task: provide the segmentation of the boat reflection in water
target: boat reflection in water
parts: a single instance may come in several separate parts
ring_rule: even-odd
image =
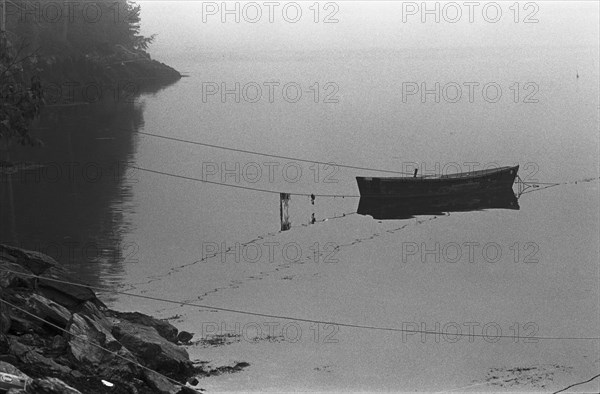
[[[511,188],[491,192],[475,193],[470,193],[448,196],[421,197],[415,198],[403,198],[384,196],[361,196],[357,210],[358,214],[371,216],[375,219],[380,220],[408,219],[418,215],[440,215],[449,212],[465,212],[492,209],[504,209],[519,210],[518,200]]]

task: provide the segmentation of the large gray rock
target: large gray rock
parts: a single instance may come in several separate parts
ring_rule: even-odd
[[[85,301],[78,309],[77,312],[81,315],[87,316],[97,324],[104,328],[107,332],[111,333],[113,324],[103,311],[99,309],[97,305],[93,302],[89,301]]]
[[[181,331],[177,336],[177,340],[182,343],[184,344],[188,344],[191,340],[193,338],[194,334],[186,331]]]
[[[68,385],[59,379],[55,378],[45,378],[43,379],[35,379],[28,384],[26,388],[25,393],[30,394],[82,394],[81,392]]]
[[[40,275],[50,268],[58,266],[58,263],[54,259],[47,255],[34,251],[26,250],[2,244],[0,244],[0,253],[10,256],[16,259],[16,263],[26,268],[35,275]]]
[[[113,334],[118,341],[140,359],[144,365],[159,372],[164,373],[171,377],[176,376],[184,376],[188,374],[194,369],[186,350],[170,342],[161,336],[155,328],[141,325],[124,320],[116,322],[113,328]]]
[[[115,356],[99,347],[105,348],[111,351],[115,351],[120,350],[121,346],[112,335],[101,326],[97,324],[87,316],[83,316],[75,312],[68,331],[71,335],[69,342],[69,349],[74,358],[79,362],[97,365]]]
[[[0,373],[6,373],[4,374],[15,375],[8,377],[8,381],[4,379],[4,382],[10,385],[6,387],[12,387],[11,390],[15,391],[20,390],[16,388],[18,387],[22,388],[30,381],[31,381],[30,377],[25,374],[17,368],[12,365],[12,364],[4,362],[5,361],[0,361]]]
[[[31,333],[44,334],[45,330],[41,326],[41,322],[33,317],[26,318],[13,315],[10,315],[11,322],[10,325],[10,333],[19,334]]]
[[[103,324],[109,321],[96,316],[83,315],[82,311],[73,314],[73,319],[68,331],[72,334],[68,345],[70,354],[78,362],[81,369],[91,371],[100,376],[110,376],[114,378],[128,379],[128,377],[140,374],[140,367],[136,365],[137,359],[131,352],[115,339],[110,330],[110,325],[107,329]]]
[[[0,244],[0,263],[13,271],[25,271],[22,273],[27,273],[40,276],[41,278],[29,279],[34,288],[40,287],[40,289],[46,297],[68,308],[73,307],[83,302],[90,300],[97,300],[94,292],[88,286],[65,283],[66,282],[78,283],[78,279],[68,275],[59,265],[54,259],[47,255],[37,252]],[[20,276],[13,274],[5,273],[0,278],[0,283],[5,288],[4,284],[13,284]],[[20,266],[21,270],[15,269]]]
[[[0,336],[1,335],[8,333],[11,327],[11,320],[7,304],[6,304],[0,300]],[[0,288],[0,299],[2,298],[2,288]]]
[[[21,265],[16,263],[16,258],[6,259],[0,252],[0,288],[23,287],[32,287],[32,278],[28,277],[28,275],[32,275],[31,271],[30,271]],[[19,275],[18,273],[26,274],[24,275]],[[16,274],[12,272],[18,272]]]
[[[84,285],[78,285],[63,283],[66,282],[77,283],[78,280],[66,274],[63,270],[54,267],[49,269],[43,274],[39,280],[39,287],[42,294],[48,298],[68,308],[73,308],[86,301],[93,301],[97,300],[95,293],[88,287]],[[57,282],[56,280],[62,281]]]
[[[113,312],[113,315],[119,319],[123,319],[135,324],[152,327],[164,338],[173,343],[177,343],[178,329],[166,321],[157,319],[147,315],[137,312]]]
[[[145,370],[144,374],[146,382],[156,393],[165,394],[176,394],[180,391],[181,387],[174,384],[169,380],[163,376],[155,372]]]
[[[11,327],[12,320],[11,319],[9,315],[4,311],[0,311],[0,334],[4,334],[8,333]]]
[[[12,298],[17,300],[19,305],[33,314],[37,317],[63,328],[67,327],[72,315],[70,311],[61,305],[38,294],[32,293],[14,293]]]
[[[10,350],[10,354],[14,355],[20,362],[42,368],[43,369],[66,374],[70,373],[71,369],[63,365],[59,364],[53,360],[42,355],[36,351],[34,347],[25,345],[21,343],[14,337],[8,335]]]
[[[29,377],[17,368],[11,364],[3,361],[0,361],[0,372],[18,376],[19,377],[27,380],[31,379]]]

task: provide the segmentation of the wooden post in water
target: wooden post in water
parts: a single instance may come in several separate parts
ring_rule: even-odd
[[[291,227],[291,223],[289,219],[289,214],[288,210],[290,197],[290,193],[280,193],[280,215],[281,231],[288,231]]]

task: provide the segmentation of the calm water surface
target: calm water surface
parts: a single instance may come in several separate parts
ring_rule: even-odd
[[[564,38],[576,10],[547,10],[557,31],[542,22],[537,30],[520,31],[521,41],[504,40],[506,25],[488,33],[490,45],[471,39],[454,46],[426,38],[421,46],[401,37],[407,26],[395,28],[387,18],[375,31],[382,37],[376,46],[357,37],[378,20],[356,18],[357,10],[347,10],[358,30],[356,42],[325,40],[321,46],[286,38],[260,41],[262,30],[256,27],[256,41],[211,41],[210,25],[192,24],[200,6],[182,2],[167,15],[168,23],[158,23],[166,3],[144,3],[146,30],[160,32],[152,54],[190,76],[157,92],[138,96],[134,103],[109,102],[84,106],[47,108],[36,128],[47,147],[39,151],[19,150],[12,157],[49,162],[63,169],[72,162],[89,171],[101,169],[102,177],[76,170],[74,178],[14,174],[2,187],[2,241],[45,250],[56,257],[87,282],[149,296],[267,314],[369,326],[435,330],[443,326],[450,332],[488,329],[491,336],[597,337],[599,322],[598,229],[598,43]],[[425,336],[235,314],[205,307],[182,306],[106,293],[101,296],[115,308],[142,311],[170,319],[202,340],[208,332],[242,334],[220,347],[190,346],[191,357],[217,366],[245,360],[252,365],[242,372],[202,380],[201,386],[209,390],[437,391],[461,388],[468,391],[536,391],[557,389],[598,373],[598,340],[539,340]],[[289,211],[292,229],[280,232],[279,195],[186,180],[129,168],[123,164],[217,182],[281,192],[347,195],[358,195],[354,178],[382,173],[247,154],[159,139],[136,131],[308,160],[401,171],[418,166],[421,172],[468,170],[468,166],[521,165],[520,176],[531,181],[570,183],[523,195],[519,200],[520,210],[493,210],[385,221],[355,214],[358,198],[336,198],[292,196]],[[495,83],[503,89],[499,102],[487,103],[479,93],[471,103],[466,96],[456,103],[402,96],[402,83]],[[253,103],[202,95],[203,86],[272,82],[300,84],[304,94],[297,103],[288,103],[280,95]],[[535,368],[518,386],[500,382],[513,378],[510,368]],[[338,103],[324,103],[326,82],[335,84]],[[535,84],[537,103],[524,103],[525,83]],[[189,34],[180,40],[168,30],[177,23]],[[553,376],[536,384],[535,376]],[[233,252],[208,257],[230,247]],[[315,81],[321,94],[315,103]]]

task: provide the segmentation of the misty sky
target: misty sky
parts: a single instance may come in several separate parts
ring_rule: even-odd
[[[447,22],[444,17],[451,19],[456,17],[455,8],[448,7],[444,15],[445,2],[439,3],[440,24],[434,21],[434,15],[427,15],[426,23],[421,22],[421,2],[368,1],[339,1],[325,10],[326,1],[320,3],[319,23],[314,23],[315,11],[310,9],[312,1],[298,2],[303,13],[297,24],[284,21],[282,8],[287,2],[279,2],[273,13],[274,23],[269,23],[268,16],[269,8],[261,1],[256,2],[261,8],[262,16],[255,24],[244,20],[243,9],[246,2],[239,2],[241,21],[236,23],[233,15],[227,15],[227,23],[221,23],[221,2],[147,0],[139,2],[142,7],[142,27],[145,34],[158,33],[157,38],[151,49],[152,53],[159,54],[173,45],[209,51],[251,50],[256,51],[285,50],[361,49],[366,48],[438,48],[491,46],[496,47],[565,46],[595,46],[598,42],[598,2],[551,1],[533,2],[525,9],[526,2],[520,2],[519,23],[514,23],[515,13],[510,7],[515,2],[498,2],[502,13],[498,23],[487,22],[483,16],[483,6],[491,2],[481,2],[473,10],[473,23],[469,23],[469,8],[461,1],[454,3],[459,5],[462,15],[456,23]],[[249,7],[246,12],[249,18],[256,18],[255,8]],[[323,23],[323,19],[330,14],[338,23]],[[529,14],[538,23],[522,23]],[[295,18],[295,8],[288,8],[288,17]],[[492,6],[487,13],[491,19],[495,18],[495,11]],[[403,23],[403,6],[408,12]],[[235,8],[234,2],[228,2],[228,7]],[[436,7],[434,2],[428,2],[430,8]],[[203,7],[207,10],[203,23]],[[413,5],[419,9],[409,9]]]

